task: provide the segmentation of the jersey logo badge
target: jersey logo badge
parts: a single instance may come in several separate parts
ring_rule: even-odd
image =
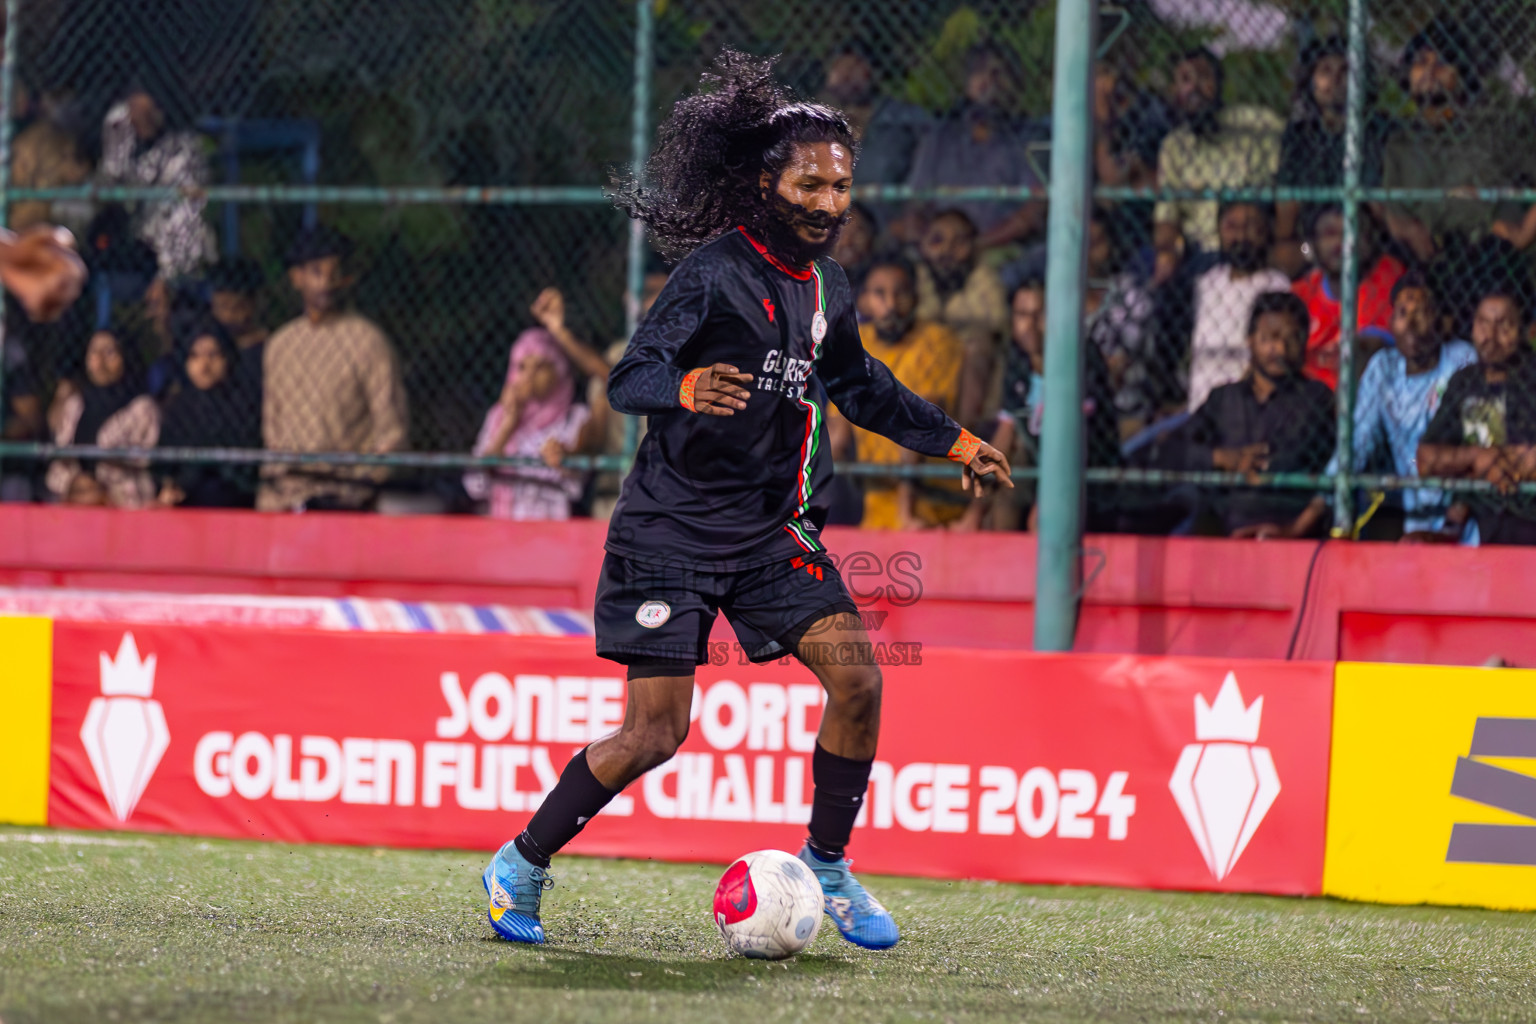
[[[811,336],[814,344],[820,345],[826,336],[828,329],[827,319],[821,310],[817,310],[813,316],[811,327]]]
[[[659,600],[645,601],[638,609],[635,618],[642,627],[654,629],[669,621],[671,609],[668,603]]]
[[[771,324],[775,322],[775,309],[774,305],[770,299],[764,298],[762,302],[768,317],[768,319]]]

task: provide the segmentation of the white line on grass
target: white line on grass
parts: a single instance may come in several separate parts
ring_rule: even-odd
[[[24,842],[36,844],[57,843],[67,845],[92,845],[126,847],[148,847],[154,845],[144,840],[127,840],[111,838],[65,834],[21,833],[19,834],[0,834],[0,842]]]

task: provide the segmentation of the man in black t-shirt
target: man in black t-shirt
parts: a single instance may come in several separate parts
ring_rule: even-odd
[[[1420,441],[1417,462],[1421,477],[1456,477],[1485,480],[1494,485],[1496,493],[1483,492],[1465,497],[1465,506],[1476,521],[1480,542],[1491,544],[1536,544],[1536,501],[1516,490],[1519,482],[1536,479],[1536,356],[1526,342],[1527,308],[1512,289],[1499,288],[1486,293],[1477,306],[1471,337],[1480,362],[1460,369],[1450,378],[1437,412]]]
[[[1008,460],[901,384],[861,347],[851,291],[842,270],[829,258],[850,201],[855,142],[845,117],[828,107],[792,102],[772,77],[772,63],[726,51],[700,93],[681,100],[659,130],[645,182],[619,188],[620,204],[650,226],[659,250],[680,261],[609,378],[609,399],[616,412],[649,416],[648,429],[610,522],[595,613],[597,654],[628,666],[628,699],[623,727],[577,753],[524,830],[497,853],[483,874],[493,929],[509,941],[544,942],[539,910],[550,859],[625,786],[671,757],[688,732],[695,666],[709,662],[708,636],[722,609],[751,661],[794,655],[814,671],[829,695],[812,760],[814,788],[809,833],[799,859],[821,884],[825,909],[847,940],[869,948],[888,948],[900,937],[892,916],[851,876],[844,850],[867,788],[878,735],[881,677],[853,602],[819,539],[832,472],[824,414],[829,396],[848,420],[920,453],[959,460],[966,486],[990,476],[1007,484]]]

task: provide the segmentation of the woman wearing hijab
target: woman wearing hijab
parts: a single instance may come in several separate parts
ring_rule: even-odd
[[[240,353],[223,326],[209,315],[178,322],[175,331],[175,357],[182,376],[180,390],[169,400],[163,413],[159,441],[160,447],[233,448],[261,448],[260,410],[250,385],[240,373]],[[257,474],[253,465],[176,463],[160,466],[159,503],[164,506],[236,508],[253,508]]]
[[[93,445],[110,448],[148,448],[156,446],[160,427],[160,410],[154,400],[144,392],[142,363],[136,347],[121,330],[99,330],[90,337],[85,357],[85,375],[80,389],[65,400],[54,440],[59,444]],[[143,508],[155,500],[154,481],[146,466],[124,462],[63,459],[50,464],[46,477],[47,488],[57,499],[70,504],[105,505],[122,508]]]
[[[601,443],[603,425],[594,420],[588,408],[575,402],[575,383],[573,369],[555,339],[543,328],[526,329],[512,346],[506,380],[499,402],[489,410],[474,448],[474,454],[540,457],[546,465],[467,473],[463,483],[472,499],[488,499],[488,513],[491,517],[521,520],[570,518],[571,502],[580,496],[581,486],[575,475],[558,467],[561,460],[572,451],[591,451]]]

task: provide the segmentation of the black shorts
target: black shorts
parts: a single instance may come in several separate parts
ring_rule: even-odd
[[[792,654],[805,632],[818,620],[839,612],[857,612],[857,608],[835,567],[825,553],[820,552],[733,573],[718,573],[649,563],[606,553],[595,598],[594,617],[597,655],[630,666],[677,670],[675,674],[689,674],[694,666],[710,662],[708,640],[717,614],[723,610],[743,650],[752,662],[767,662]]]

